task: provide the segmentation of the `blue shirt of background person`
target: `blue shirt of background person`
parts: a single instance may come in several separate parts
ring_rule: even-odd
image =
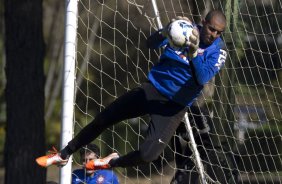
[[[72,179],[72,184],[79,184],[83,183],[90,184],[119,184],[118,179],[114,172],[111,170],[96,170],[92,175],[86,174],[85,169],[78,169],[74,171],[73,170]]]
[[[83,168],[79,169],[73,171],[72,176],[72,184],[119,184],[118,178],[112,170],[86,170],[85,168],[85,164],[90,161],[99,158],[100,153],[100,149],[94,144],[88,144],[86,147],[80,150],[80,158],[83,164]]]
[[[217,74],[224,64],[227,54],[223,40],[219,37],[223,30],[217,30],[218,28],[209,26],[210,22],[203,20],[203,26],[197,25],[200,35],[200,40],[199,47],[197,50],[197,56],[193,58],[188,58],[187,54],[189,50],[189,48],[176,49],[170,46],[167,38],[162,35],[162,30],[157,31],[148,38],[147,46],[152,49],[156,49],[165,46],[164,51],[160,57],[160,62],[153,66],[148,75],[149,80],[158,90],[158,91],[171,100],[186,106],[191,106],[198,96],[206,83]]]

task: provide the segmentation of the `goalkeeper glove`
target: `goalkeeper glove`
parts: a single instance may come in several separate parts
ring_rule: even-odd
[[[189,40],[186,44],[189,48],[188,56],[191,58],[195,58],[197,55],[197,50],[199,47],[199,32],[197,28],[195,27],[192,32],[192,34],[189,38]]]

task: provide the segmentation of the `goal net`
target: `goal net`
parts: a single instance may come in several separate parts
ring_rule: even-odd
[[[208,183],[282,183],[281,178],[282,162],[281,158],[282,148],[282,139],[281,135],[282,125],[281,109],[282,95],[282,72],[281,68],[282,36],[281,28],[282,16],[282,0],[261,1],[213,0],[188,1],[184,0],[159,0],[155,1],[147,0],[78,0],[75,82],[74,125],[74,136],[84,127],[104,108],[122,94],[146,81],[147,74],[151,67],[157,62],[162,50],[151,50],[146,47],[145,43],[148,36],[176,16],[187,16],[195,22],[200,24],[202,19],[210,9],[221,9],[227,16],[227,27],[223,36],[228,52],[228,56],[225,66],[219,75],[207,84],[202,94],[189,110],[189,120],[204,170],[204,175]],[[180,126],[171,142],[157,160],[149,164],[131,168],[118,168],[114,170],[117,174],[121,183],[187,183],[199,183],[200,177],[195,160],[195,154],[191,147],[191,143],[184,124]],[[105,156],[114,151],[122,155],[138,148],[144,138],[148,126],[149,118],[145,116],[124,121],[108,129],[93,142],[101,148],[101,156]],[[78,167],[82,164],[77,155],[73,156],[73,168]]]

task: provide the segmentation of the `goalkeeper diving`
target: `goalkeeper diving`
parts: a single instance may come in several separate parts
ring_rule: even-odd
[[[224,64],[227,54],[225,50],[223,41],[220,37],[226,26],[226,16],[220,11],[214,10],[209,12],[202,22],[202,26],[194,24],[194,28],[188,42],[186,42],[181,51],[174,49],[170,44],[167,37],[167,26],[163,29],[157,31],[148,37],[147,42],[148,49],[155,49],[164,48],[163,52],[159,59],[159,62],[152,67],[148,74],[148,80],[141,85],[129,91],[118,98],[103,110],[68,143],[68,145],[58,152],[48,155],[42,156],[36,159],[37,163],[43,167],[47,167],[51,165],[63,166],[67,164],[69,156],[97,138],[103,131],[119,122],[124,120],[141,116],[148,114],[151,118],[144,142],[138,147],[139,149],[128,153],[122,156],[116,153],[112,153],[108,157],[92,160],[86,164],[86,168],[92,170],[116,167],[131,167],[147,163],[156,160],[170,141],[188,108],[200,94],[205,84],[218,73]],[[178,17],[175,19],[183,19],[191,22],[187,17]]]

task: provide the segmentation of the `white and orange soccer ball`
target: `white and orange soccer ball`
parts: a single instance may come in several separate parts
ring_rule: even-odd
[[[191,35],[194,28],[193,24],[190,22],[186,20],[175,20],[168,26],[167,31],[169,42],[170,46],[177,48],[181,48],[186,46],[186,44],[189,40],[189,38]]]

